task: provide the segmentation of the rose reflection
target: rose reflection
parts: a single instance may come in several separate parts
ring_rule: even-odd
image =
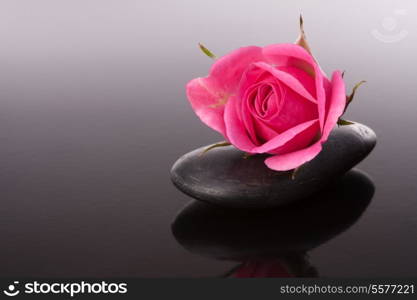
[[[357,170],[351,170],[329,187],[312,197],[285,207],[259,210],[250,210],[225,208],[199,201],[192,201],[178,214],[172,225],[172,230],[175,237],[182,246],[191,252],[217,259],[232,260],[242,263],[225,275],[231,277],[315,277],[319,275],[308,261],[308,252],[343,232],[355,223],[365,210],[372,198],[375,189],[372,180],[365,174]]]
[[[293,253],[295,254],[284,255],[278,258],[254,259],[246,261],[234,268],[225,275],[225,277],[240,278],[254,278],[258,277],[264,278],[271,277],[275,278],[280,277],[318,277],[318,273],[315,267],[310,264],[308,260],[308,256],[305,254],[301,254]]]

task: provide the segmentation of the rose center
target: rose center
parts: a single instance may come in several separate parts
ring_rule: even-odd
[[[269,119],[279,113],[280,108],[284,97],[284,94],[281,87],[278,82],[264,82],[254,85],[249,91],[247,99],[247,103],[250,109],[252,115],[258,118],[263,119]]]

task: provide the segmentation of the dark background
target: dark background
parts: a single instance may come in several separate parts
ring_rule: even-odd
[[[221,140],[220,136],[203,125],[193,113],[185,96],[184,87],[187,81],[208,72],[211,61],[198,50],[197,43],[202,42],[218,56],[244,45],[262,45],[294,41],[298,32],[298,15],[302,11],[310,44],[323,69],[328,73],[336,69],[346,70],[345,78],[349,89],[358,81],[366,79],[349,110],[348,118],[370,125],[378,134],[378,145],[374,151],[359,167],[372,177],[376,188],[372,202],[359,220],[350,229],[309,253],[311,262],[322,276],[363,277],[416,276],[416,252],[417,218],[416,181],[417,169],[415,128],[417,124],[416,85],[416,1],[221,1],[136,1],[86,0],[58,1],[54,0],[10,1],[0,2],[0,271],[0,276],[130,276],[153,277],[190,276],[196,277],[220,275],[236,263],[214,260],[187,252],[172,237],[170,225],[176,214],[190,199],[174,188],[169,179],[169,168],[179,156],[199,146]],[[373,30],[400,40],[390,43],[373,35]]]

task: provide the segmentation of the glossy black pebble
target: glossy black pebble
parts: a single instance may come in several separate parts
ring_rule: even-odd
[[[357,124],[338,127],[333,130],[327,142],[323,145],[323,149],[317,157],[303,166],[297,173],[295,179],[291,179],[291,172],[279,172],[268,169],[263,162],[266,156],[258,155],[245,159],[242,152],[232,146],[222,147],[213,149],[202,155],[202,151],[210,145],[199,148],[184,155],[176,161],[171,170],[171,178],[176,187],[186,194],[196,199],[227,207],[260,208],[279,206],[305,198],[321,190],[329,183],[341,176],[360,162],[371,152],[376,143],[376,136],[373,130],[362,124]]]

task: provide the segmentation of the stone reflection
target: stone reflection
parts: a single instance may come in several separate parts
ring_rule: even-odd
[[[270,209],[252,210],[225,208],[199,201],[192,201],[183,209],[179,212],[172,225],[172,231],[176,239],[183,247],[191,252],[216,259],[238,261],[239,265],[224,276],[231,277],[318,277],[318,272],[308,261],[308,252],[333,238],[347,229],[357,221],[369,204],[373,196],[375,188],[370,178],[362,172],[357,170],[351,170],[329,187],[314,196],[288,206]]]

